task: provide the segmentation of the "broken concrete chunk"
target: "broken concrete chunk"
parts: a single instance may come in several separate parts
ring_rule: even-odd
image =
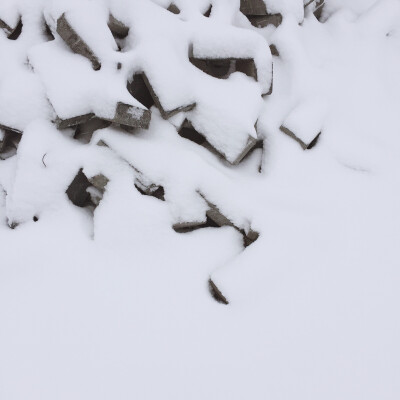
[[[245,15],[265,15],[267,12],[266,6],[264,1],[262,0],[240,0],[240,11]]]
[[[217,302],[227,305],[229,304],[228,300],[226,298],[219,289],[216,285],[212,280],[211,277],[208,282],[209,288],[209,290],[212,296]]]
[[[86,176],[81,168],[67,189],[66,193],[71,202],[75,205],[79,207],[84,207],[90,204],[90,195],[87,190],[91,185],[91,184]]]
[[[69,186],[66,191],[67,196],[73,204],[79,207],[93,206],[96,207],[100,202],[102,198],[109,180],[104,175],[100,174],[88,179],[86,175],[83,173],[83,169],[81,168]]]
[[[271,44],[270,47],[271,54],[274,56],[279,56],[279,52],[276,46],[277,45]]]
[[[20,35],[22,31],[23,26],[22,19],[20,18],[17,24],[13,27],[12,27],[6,23],[6,22],[1,19],[0,20],[0,29],[3,29],[10,40],[16,40]]]
[[[282,22],[282,15],[280,14],[268,14],[263,16],[255,15],[247,16],[249,20],[252,25],[258,28],[263,28],[269,25],[273,25],[277,28]]]
[[[112,15],[109,16],[108,26],[114,37],[121,39],[125,38],[129,33],[129,27],[128,27],[123,23],[117,19]]]
[[[75,131],[74,138],[85,144],[89,143],[92,137],[93,133],[97,130],[105,128],[111,125],[111,122],[95,117],[94,117],[89,120],[85,122],[78,125]]]
[[[171,3],[167,9],[169,11],[174,14],[178,14],[180,13],[180,9],[173,3]]]
[[[165,201],[165,191],[163,187],[163,186],[152,183],[147,182],[147,180],[142,178],[142,179],[138,177],[135,180],[135,186],[138,191],[143,195],[151,196],[163,201]]]
[[[151,115],[151,111],[147,109],[138,107],[120,102],[118,101],[114,117],[110,121],[115,123],[129,127],[135,128],[139,128],[148,129],[150,123]]]
[[[87,113],[89,114],[85,114],[70,118],[64,119],[57,117],[55,121],[56,125],[58,129],[64,129],[76,126],[76,125],[83,124],[95,117],[95,113]]]
[[[195,107],[195,103],[190,104],[181,106],[171,110],[166,110],[162,105],[150,82],[145,73],[144,72],[135,74],[131,81],[128,84],[128,90],[138,101],[146,106],[146,104],[151,107],[154,103],[159,110],[161,115],[165,120],[180,112],[186,112],[191,110]]]
[[[64,41],[71,49],[74,53],[79,54],[88,59],[92,64],[93,70],[100,70],[101,66],[100,62],[96,56],[90,48],[82,38],[78,34],[72,27],[69,23],[64,12],[57,20],[57,32]]]
[[[231,163],[234,165],[238,165],[243,158],[251,151],[252,151],[257,144],[257,139],[253,138],[252,136],[248,136],[248,138],[247,143],[245,147],[235,160]]]
[[[202,58],[190,57],[189,59],[191,63],[204,72],[213,77],[221,79],[225,79],[229,77],[231,73],[236,72],[241,72],[257,80],[257,71],[256,66],[253,59],[242,59],[232,58],[220,59]]]
[[[327,111],[327,104],[323,98],[316,97],[314,98],[306,99],[299,103],[287,116],[280,127],[280,130],[298,142],[304,150],[306,149],[310,149],[315,146],[322,131],[324,119]]]
[[[305,142],[296,135],[296,133],[291,130],[283,125],[281,125],[280,128],[281,131],[298,142],[304,150],[307,150],[313,148],[317,142],[321,133],[319,131],[311,141]]]
[[[325,0],[317,0],[316,3],[314,11],[314,15],[320,22],[322,14],[325,3]]]

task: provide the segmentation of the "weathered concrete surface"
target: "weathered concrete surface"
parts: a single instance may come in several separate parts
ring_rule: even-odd
[[[105,128],[111,125],[111,122],[103,120],[96,117],[94,117],[86,122],[77,125],[75,132],[74,138],[85,144],[89,143],[92,137],[93,133],[97,130]]]
[[[266,6],[263,0],[240,0],[240,10],[243,14],[248,15],[263,15],[267,14],[267,11]]]
[[[108,121],[129,127],[135,128],[139,128],[148,129],[150,123],[151,117],[151,110],[145,109],[130,105],[118,101],[114,117]]]
[[[173,3],[171,3],[167,9],[169,11],[174,14],[178,14],[180,13],[180,9]]]
[[[98,70],[101,68],[101,64],[98,58],[87,44],[72,27],[68,21],[64,12],[57,20],[57,32],[64,41],[71,49],[74,53],[79,54],[88,59],[92,64],[93,70]]]
[[[117,19],[112,15],[110,13],[108,24],[108,26],[114,37],[121,39],[125,38],[129,33],[129,27],[128,27],[122,22]]]
[[[95,113],[87,113],[89,114],[85,114],[70,118],[66,119],[62,119],[58,117],[56,118],[55,122],[58,129],[64,129],[77,126],[77,125],[86,123],[90,120],[95,117]]]
[[[107,177],[102,174],[98,174],[88,179],[91,185],[87,190],[90,196],[91,201],[95,207],[97,207],[102,199],[106,189],[107,183],[108,185],[109,180]]]
[[[273,25],[277,28],[282,22],[282,15],[280,14],[267,14],[262,16],[258,15],[247,15],[248,18],[252,25],[258,28],[263,28],[269,25]]]
[[[75,205],[79,207],[84,207],[91,204],[91,200],[90,195],[87,190],[91,185],[91,184],[86,176],[83,172],[83,169],[80,169],[75,177],[67,189],[66,193],[71,202]]]
[[[3,29],[10,40],[16,40],[20,35],[22,31],[23,26],[22,19],[20,18],[16,26],[13,27],[7,24],[4,20],[0,19],[0,29]]]
[[[147,104],[151,107],[154,103],[159,110],[161,115],[165,120],[175,115],[180,112],[186,112],[191,110],[195,107],[195,103],[190,104],[181,106],[171,110],[168,110],[164,108],[159,99],[148,78],[144,72],[142,72],[134,75],[132,79],[128,84],[128,91],[141,103],[147,107]]]
[[[306,143],[302,140],[292,131],[283,125],[281,125],[280,128],[281,131],[298,142],[303,149],[303,150],[307,150],[313,148],[316,144],[322,132],[318,132],[310,142]]]

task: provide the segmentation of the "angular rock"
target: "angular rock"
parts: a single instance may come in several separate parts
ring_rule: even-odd
[[[180,13],[180,9],[173,3],[171,3],[167,9],[169,11],[174,14],[176,14],[176,15]]]
[[[227,305],[229,304],[228,300],[226,298],[219,289],[216,285],[211,278],[210,278],[208,282],[209,290],[212,296],[217,302]]]
[[[56,125],[58,129],[64,129],[77,126],[77,125],[86,123],[96,116],[95,115],[94,113],[87,113],[89,114],[85,114],[70,118],[64,119],[57,117],[55,121]]]
[[[92,137],[93,133],[97,130],[105,128],[111,125],[111,122],[95,117],[94,117],[89,120],[85,122],[78,125],[77,126],[75,131],[74,138],[85,144],[89,143]]]
[[[282,22],[282,14],[268,14],[266,6],[263,0],[241,0],[240,5],[240,10],[249,20],[253,26],[261,28],[265,27],[268,25],[273,25],[277,28]]]
[[[144,72],[135,74],[131,81],[128,84],[128,91],[140,102],[146,106],[147,104],[151,107],[154,103],[159,110],[161,115],[165,120],[175,115],[180,112],[186,112],[191,110],[195,107],[195,103],[190,104],[181,106],[171,110],[168,110],[163,107],[149,80]]]
[[[128,27],[123,23],[117,19],[112,15],[109,16],[108,26],[112,33],[115,38],[122,39],[129,35],[129,27]]]
[[[148,182],[149,181],[143,178],[137,177],[135,180],[135,186],[138,191],[143,195],[151,196],[163,201],[165,201],[165,191],[163,187],[163,186]]]
[[[20,35],[22,31],[23,26],[22,19],[20,18],[17,24],[13,27],[12,27],[6,23],[6,22],[1,19],[0,20],[0,29],[3,29],[10,40],[16,40]]]
[[[240,11],[245,15],[266,15],[267,11],[265,3],[263,0],[240,0]]]
[[[224,79],[228,78],[231,73],[236,72],[241,72],[257,80],[257,71],[256,66],[253,59],[246,59],[230,58],[220,59],[202,58],[190,57],[189,59],[191,63],[201,70],[209,75],[220,79]]]
[[[150,123],[151,115],[151,111],[147,109],[142,108],[120,102],[118,101],[114,117],[108,121],[115,123],[125,126],[133,128],[139,128],[148,129]]]
[[[88,59],[92,64],[93,70],[99,70],[101,67],[100,61],[91,49],[83,39],[79,35],[73,28],[68,21],[64,12],[57,20],[57,32],[64,41],[71,49],[74,53],[79,54]]]

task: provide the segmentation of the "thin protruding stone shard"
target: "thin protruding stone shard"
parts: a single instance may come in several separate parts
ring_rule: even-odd
[[[122,39],[128,36],[129,32],[129,27],[128,27],[122,22],[117,19],[112,15],[109,16],[108,26],[114,37],[121,39]]]
[[[190,104],[181,106],[171,110],[166,110],[162,105],[157,95],[145,73],[141,72],[134,75],[132,79],[127,86],[129,93],[142,104],[149,108],[154,105],[159,109],[161,116],[165,119],[170,118],[180,112],[184,112],[191,111],[195,107],[195,103]]]
[[[226,298],[222,293],[215,283],[214,283],[212,279],[210,278],[208,282],[209,290],[212,296],[217,302],[227,305],[229,304],[228,300]]]
[[[151,196],[156,198],[162,201],[165,201],[165,191],[163,187],[163,186],[152,183],[142,177],[137,177],[135,180],[135,186],[138,191],[143,195]]]
[[[64,12],[57,20],[57,32],[64,41],[71,49],[74,53],[79,54],[88,59],[92,64],[93,70],[98,70],[101,68],[101,64],[98,58],[87,44],[79,35],[73,28],[68,21]]]
[[[266,6],[263,0],[240,0],[240,10],[249,20],[253,26],[261,28],[265,27],[268,25],[273,25],[277,28],[282,22],[282,14],[268,14]]]

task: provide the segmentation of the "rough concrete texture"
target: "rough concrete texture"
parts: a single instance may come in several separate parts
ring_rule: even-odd
[[[178,14],[180,13],[180,9],[173,3],[171,3],[167,9],[169,11],[174,14]]]
[[[246,59],[226,58],[222,59],[200,58],[190,57],[189,59],[192,64],[202,71],[213,77],[223,79],[227,79],[231,73],[238,71],[243,73],[257,80],[257,70],[253,59]]]
[[[100,62],[97,57],[94,53],[86,43],[78,34],[72,27],[69,23],[64,12],[57,21],[57,32],[60,36],[71,49],[74,53],[82,55],[90,61],[94,70],[100,70],[101,66]]]
[[[245,15],[263,15],[267,14],[267,11],[266,6],[263,0],[240,0],[240,11]]]
[[[139,128],[148,129],[150,123],[151,117],[151,112],[150,110],[137,107],[120,102],[118,101],[114,117],[110,121],[118,124],[134,128]]]
[[[140,102],[145,105],[147,104],[151,107],[154,103],[159,110],[161,115],[164,119],[170,118],[180,112],[184,112],[191,111],[195,107],[196,103],[181,106],[171,110],[167,110],[163,107],[148,78],[144,72],[135,74],[130,82],[128,82],[128,91]]]
[[[108,26],[112,33],[114,37],[116,37],[122,39],[126,37],[129,33],[129,27],[128,27],[123,23],[117,19],[112,15],[109,16]]]
[[[23,25],[22,21],[20,18],[16,26],[14,27],[9,26],[4,20],[0,19],[0,29],[3,29],[10,40],[16,40],[20,35],[22,31]]]
[[[280,130],[287,135],[298,142],[303,149],[303,150],[307,150],[313,148],[316,144],[322,132],[318,132],[312,140],[308,143],[306,143],[302,140],[293,132],[289,129],[282,125],[281,124],[280,129]]]
[[[86,122],[77,125],[74,136],[74,138],[85,144],[89,143],[92,137],[93,133],[97,130],[105,128],[111,125],[111,122],[103,120],[96,117],[94,117]]]
[[[282,22],[282,15],[280,14],[267,14],[262,16],[258,15],[249,15],[247,16],[252,25],[258,28],[263,28],[269,25],[273,25],[277,28]]]
[[[71,202],[75,205],[79,207],[84,207],[90,204],[90,200],[91,200],[89,192],[87,190],[91,185],[91,184],[85,174],[84,174],[82,169],[80,169],[75,177],[67,189],[66,193]]]
[[[78,116],[66,119],[62,119],[58,117],[56,118],[55,122],[58,129],[64,129],[77,126],[77,125],[86,123],[90,120],[95,117],[95,113],[87,113],[89,114],[85,114]]]

